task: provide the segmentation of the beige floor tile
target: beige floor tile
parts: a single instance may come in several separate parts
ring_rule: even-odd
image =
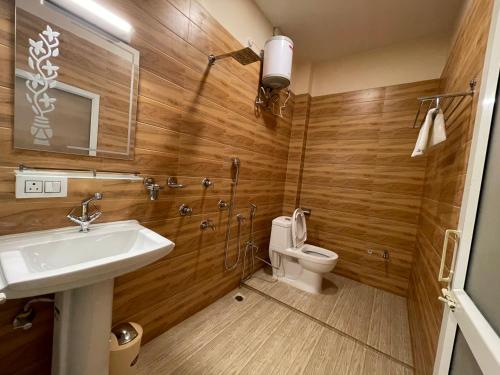
[[[147,344],[147,350],[142,350],[139,365],[139,375],[147,375],[159,373],[169,373],[223,331],[227,326],[236,321],[246,312],[265,299],[259,294],[245,290],[237,290],[230,293],[196,314],[187,319],[180,324],[168,330],[168,334],[161,335]],[[237,292],[242,292],[246,297],[243,303],[235,301],[233,297]],[[208,315],[210,319],[210,324],[206,324]]]
[[[413,370],[410,369],[388,358],[374,352],[370,350],[366,350],[365,358],[363,366],[363,371],[358,373],[364,375],[413,375]]]
[[[236,320],[228,324],[221,334],[215,337],[201,349],[191,356],[171,373],[184,375],[193,374],[225,374],[233,371],[236,367],[243,367],[250,359],[253,353],[259,350],[265,341],[273,335],[282,322],[291,314],[290,310],[269,300],[264,300],[253,306]]]
[[[327,324],[407,364],[412,365],[412,355],[406,302],[405,298],[358,282],[335,274],[329,274],[325,277],[322,295],[316,295],[304,292],[285,283],[273,281],[269,271],[261,269],[246,283],[251,287]]]
[[[323,327],[310,319],[305,318],[300,314],[292,312],[277,328],[271,336],[265,341],[260,350],[256,352],[246,366],[241,370],[240,374],[250,375],[271,374],[301,374],[304,367],[313,351],[323,329]]]
[[[238,291],[247,297],[243,302],[234,301],[235,290],[208,307],[166,332],[142,348],[139,362],[140,374],[166,375],[171,374],[282,374],[313,375],[317,374],[340,375],[412,375],[411,369],[377,352],[349,336],[340,334],[331,328],[274,300],[244,288]],[[374,340],[375,327],[371,334]]]

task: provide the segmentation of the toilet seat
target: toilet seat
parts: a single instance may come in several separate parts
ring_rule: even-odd
[[[297,256],[297,258],[306,260],[314,263],[318,263],[327,264],[331,262],[336,262],[339,256],[334,252],[317,246],[306,244],[300,248],[300,256]]]
[[[322,258],[328,258],[328,255],[323,254],[310,250],[302,250],[302,252],[308,255],[316,256]]]
[[[301,208],[297,208],[294,212],[292,216],[292,243],[294,248],[298,248],[303,247],[307,239],[307,230],[305,217],[305,213]]]
[[[339,256],[334,252],[323,248],[308,244],[306,244],[299,248],[290,248],[279,250],[275,250],[275,252],[292,257],[298,260],[303,260],[315,263],[328,264],[332,262],[336,262]]]

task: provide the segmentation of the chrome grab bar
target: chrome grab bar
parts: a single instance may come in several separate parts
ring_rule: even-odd
[[[438,300],[447,304],[451,311],[454,311],[457,305],[457,303],[451,290],[451,282],[453,277],[456,255],[460,238],[460,231],[456,230],[448,229],[445,233],[441,257],[441,261],[438,279],[439,282],[445,282],[447,287],[440,290],[442,295],[438,297]],[[452,233],[455,237],[455,244],[453,250],[452,260],[450,266],[450,270],[448,276],[444,277],[444,270],[448,245],[448,239]]]
[[[452,279],[454,271],[453,271],[459,242],[460,238],[460,231],[456,230],[448,229],[445,232],[445,234],[442,251],[440,268],[438,277],[438,281],[447,283],[448,290],[449,289]],[[450,266],[450,270],[448,276],[444,277],[444,269],[446,260],[446,256],[449,238],[452,233],[455,238],[455,243],[453,251],[452,260]]]

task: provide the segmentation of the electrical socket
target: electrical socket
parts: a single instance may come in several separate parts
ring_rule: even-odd
[[[43,181],[33,180],[26,180],[25,183],[25,193],[43,193]]]
[[[42,198],[65,197],[67,196],[67,177],[63,176],[50,175],[42,175],[40,174],[36,175],[28,173],[21,173],[16,173],[15,190],[16,198],[20,199],[29,198]]]

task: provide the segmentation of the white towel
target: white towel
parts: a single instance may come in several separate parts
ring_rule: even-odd
[[[432,126],[433,120],[433,116],[437,108],[431,108],[428,112],[422,125],[420,129],[419,135],[413,152],[411,156],[412,157],[423,155],[428,143],[429,132]]]
[[[439,109],[434,119],[434,121],[429,141],[429,146],[434,146],[446,140],[446,129],[445,124],[444,115],[441,109]]]

